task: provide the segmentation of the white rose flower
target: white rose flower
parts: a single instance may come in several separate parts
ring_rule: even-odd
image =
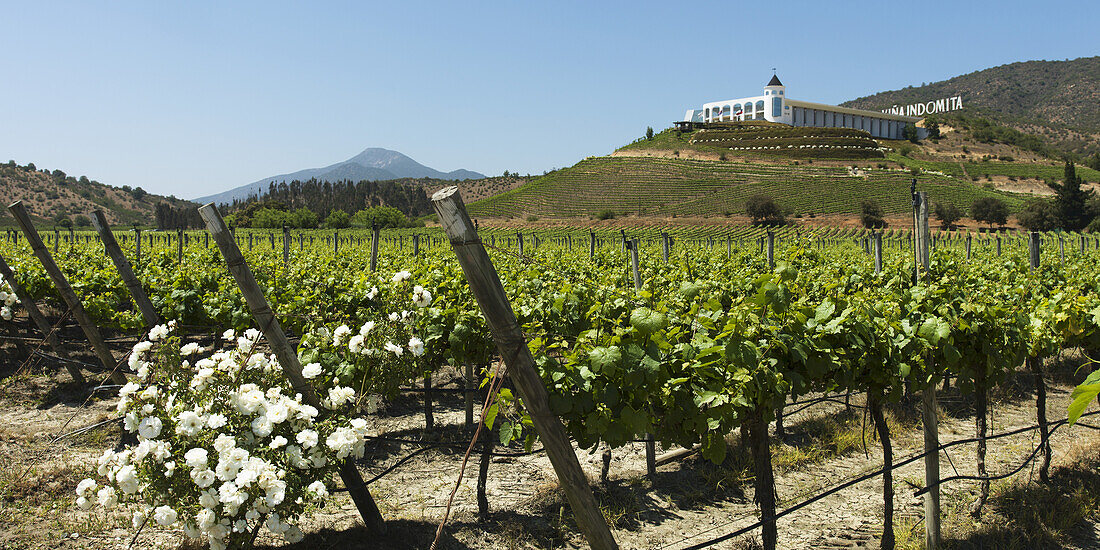
[[[376,297],[379,292],[378,288],[376,286],[372,286],[371,290],[366,295],[368,299],[372,299],[372,300]]]
[[[288,441],[285,437],[281,436],[276,436],[269,442],[268,447],[271,449],[276,449],[286,445]]]
[[[304,539],[304,533],[300,528],[296,526],[291,525],[284,531],[283,536],[288,543],[293,544],[300,542]]]
[[[177,512],[167,505],[163,505],[154,509],[154,518],[158,525],[165,526],[165,527],[173,525],[177,519]]]
[[[170,331],[168,326],[164,325],[157,325],[150,330],[149,335],[149,340],[154,342],[159,341],[164,338],[168,335]]]
[[[126,465],[119,469],[115,475],[115,481],[124,494],[133,494],[137,492],[140,487],[140,483],[136,476],[136,471],[132,465]]]
[[[317,498],[325,498],[328,494],[327,488],[323,482],[318,480],[310,484],[306,489],[307,493],[312,495]]]
[[[314,362],[308,364],[303,367],[302,374],[304,378],[311,379],[321,374],[323,369],[319,363]]]
[[[88,510],[95,504],[90,500],[86,497],[81,496],[77,498],[76,504],[79,509],[84,510]]]
[[[210,487],[215,482],[215,472],[208,469],[197,470],[197,469],[191,472],[190,476],[197,487],[202,488]]]
[[[356,354],[361,354],[363,351],[364,336],[359,334],[353,336],[349,339],[348,348],[351,353]]]
[[[204,425],[206,420],[194,411],[185,411],[176,416],[176,422],[175,433],[181,435],[188,437],[192,437],[198,434]]]
[[[414,287],[412,298],[413,304],[420,308],[426,307],[431,304],[432,296],[430,292],[418,285]]]
[[[147,517],[146,513],[142,510],[138,510],[133,513],[132,518],[132,525],[134,529],[138,529],[142,527],[146,521]]]
[[[274,429],[274,425],[270,419],[265,415],[258,415],[251,423],[251,429],[255,436],[261,438],[269,436]]]
[[[301,432],[296,435],[296,441],[304,448],[308,449],[316,445],[318,441],[318,432],[308,429]]]
[[[207,419],[207,426],[212,429],[217,429],[222,427],[227,424],[227,419],[224,415],[218,414],[211,414]]]
[[[115,488],[108,486],[99,490],[97,494],[99,505],[109,509],[115,507],[118,503]]]
[[[219,434],[214,442],[214,449],[221,455],[226,455],[236,448],[236,442],[234,438],[225,434]]]
[[[408,343],[408,347],[409,351],[413,353],[414,356],[421,356],[425,353],[425,348],[424,344],[422,340],[414,336],[415,337],[411,337]]]
[[[223,332],[221,336],[223,340],[228,341],[232,341],[236,336],[234,329],[228,329]]]
[[[147,439],[155,439],[160,435],[162,428],[162,422],[157,416],[150,416],[142,419],[138,427],[138,432],[140,437]]]
[[[337,327],[333,333],[333,341],[332,339],[333,346],[339,346],[343,345],[344,339],[351,334],[351,329],[346,325],[342,325]]]
[[[208,461],[208,451],[204,448],[192,448],[186,452],[184,456],[187,466],[194,469],[201,469],[206,468]]]
[[[180,354],[183,356],[189,356],[198,353],[202,353],[204,350],[198,343],[192,342],[187,344],[186,344],[180,348]]]
[[[404,282],[402,281],[408,280],[411,276],[411,272],[403,270],[396,273],[391,280],[393,284]]]
[[[384,343],[384,349],[392,353],[397,356],[402,356],[404,349],[400,346],[396,345],[390,342]]]
[[[214,512],[210,509],[204,509],[198,512],[195,517],[195,521],[198,528],[203,531],[207,531],[216,523],[217,518]]]
[[[76,488],[76,492],[77,496],[88,496],[98,486],[95,480],[87,478],[78,483]]]
[[[367,321],[360,329],[359,334],[364,337],[365,337],[372,331],[376,324],[372,321]]]

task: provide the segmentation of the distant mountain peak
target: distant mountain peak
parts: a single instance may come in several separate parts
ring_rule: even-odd
[[[271,182],[317,179],[323,181],[338,181],[345,180],[358,181],[367,180],[378,181],[405,178],[429,178],[447,180],[480,179],[487,177],[482,174],[462,169],[445,173],[423,165],[400,152],[378,147],[369,147],[347,160],[321,168],[313,168],[264,178],[255,182],[220,193],[195,199],[196,202],[206,202],[227,203],[232,201],[262,194]]]

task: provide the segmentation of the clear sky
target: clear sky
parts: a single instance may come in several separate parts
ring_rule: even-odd
[[[831,103],[1023,60],[1052,60],[1097,55],[1100,2],[964,2],[652,2],[413,2],[37,2],[0,0],[0,163],[10,159],[97,180],[187,198],[218,192],[268,176],[340,162],[368,147],[394,148],[437,170],[469,169],[492,175],[508,171],[534,174],[606,153],[642,135],[648,125],[660,130],[703,102],[760,93],[774,66],[792,98]]]

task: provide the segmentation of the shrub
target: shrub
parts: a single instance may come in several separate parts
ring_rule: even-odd
[[[937,203],[934,207],[934,215],[940,222],[942,229],[947,230],[954,228],[956,223],[962,216],[962,212],[956,205],[949,203]]]
[[[539,217],[534,215],[529,215],[525,218],[527,222],[534,222],[539,220]]]
[[[324,222],[324,227],[336,229],[341,228],[345,228],[350,226],[350,217],[345,211],[337,209],[331,212]]]
[[[883,217],[883,211],[880,205],[874,199],[864,199],[861,204],[861,220],[864,228],[875,229],[885,228],[887,225]]]
[[[602,220],[615,219],[616,215],[614,211],[610,209],[604,209],[597,213],[597,219]]]
[[[747,215],[751,218],[754,225],[783,225],[785,222],[785,215],[782,210],[772,197],[764,195],[755,195],[746,200],[745,206]]]
[[[85,215],[81,214],[76,216],[74,220],[76,226],[81,227],[87,227],[91,226],[91,221],[89,217]]]
[[[1033,198],[1028,201],[1017,216],[1017,218],[1022,227],[1030,231],[1049,231],[1058,227],[1058,219],[1057,212],[1051,201],[1039,198]]]
[[[1007,205],[1001,200],[994,197],[983,197],[975,201],[971,208],[971,217],[980,222],[988,223],[991,229],[994,224],[1002,226],[1007,223],[1008,215],[1009,211]]]

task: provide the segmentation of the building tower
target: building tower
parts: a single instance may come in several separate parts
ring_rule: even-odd
[[[791,124],[791,111],[785,100],[785,87],[774,73],[773,76],[764,89],[764,117],[767,121],[787,124]]]

